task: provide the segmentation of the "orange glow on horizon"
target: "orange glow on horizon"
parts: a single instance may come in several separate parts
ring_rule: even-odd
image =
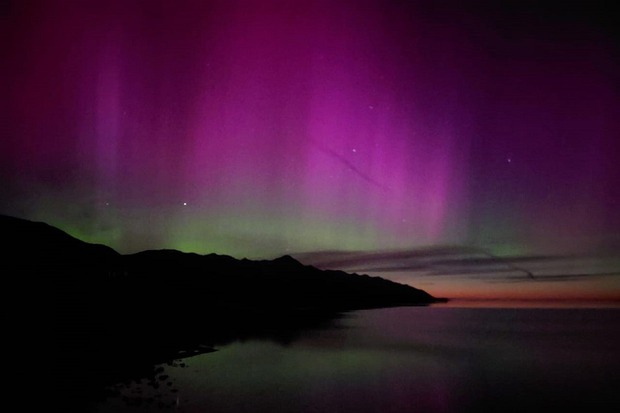
[[[441,280],[434,282],[407,282],[412,286],[422,289],[436,297],[460,300],[516,300],[559,301],[620,302],[620,281],[615,277],[607,277],[588,280],[558,282],[544,281],[496,282],[488,282],[468,280],[463,281],[451,280]]]

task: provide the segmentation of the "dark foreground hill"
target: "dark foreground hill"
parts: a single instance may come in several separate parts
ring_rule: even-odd
[[[333,320],[340,312],[366,308],[406,305],[424,305],[442,301],[421,290],[380,278],[335,271],[326,271],[303,265],[288,255],[269,261],[238,260],[229,256],[188,254],[173,250],[146,251],[130,255],[122,255],[105,246],[85,243],[47,224],[0,215],[0,228],[4,241],[3,264],[4,306],[11,349],[5,350],[19,354],[45,354],[46,363],[43,369],[31,357],[22,365],[47,377],[51,404],[54,397],[65,398],[69,392],[75,405],[84,410],[87,403],[103,396],[105,387],[117,382],[148,374],[155,364],[172,360],[181,352],[208,351],[219,343],[252,337],[264,337],[284,342],[292,340],[303,329],[320,326]]]

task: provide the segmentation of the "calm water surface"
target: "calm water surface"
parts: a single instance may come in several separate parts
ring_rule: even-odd
[[[550,408],[584,408],[590,411],[620,411],[620,308],[528,308],[515,306],[510,308],[433,306],[429,307],[406,307],[359,311],[346,314],[330,328],[306,332],[294,342],[283,344],[265,340],[251,340],[218,346],[218,351],[180,360],[172,366],[164,364],[157,390],[142,381],[122,390],[126,400],[111,398],[99,406],[100,413],[151,411],[196,412],[431,412],[546,411]],[[128,406],[127,399],[141,406]]]

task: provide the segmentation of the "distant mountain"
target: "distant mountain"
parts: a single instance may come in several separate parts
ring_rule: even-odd
[[[287,255],[270,261],[238,260],[229,256],[212,254],[201,255],[170,250],[151,250],[129,255],[121,255],[109,247],[83,242],[50,225],[6,216],[0,216],[0,229],[8,246],[9,258],[16,261],[17,266],[42,276],[53,275],[82,283],[94,282],[127,287],[139,287],[134,293],[144,295],[149,291],[152,299],[165,298],[176,301],[176,297],[183,296],[182,305],[196,307],[208,306],[247,307],[326,308],[337,311],[386,306],[431,304],[440,300],[421,290],[376,277],[320,269],[304,265]]]
[[[376,277],[320,269],[302,264],[288,255],[272,260],[255,261],[214,254],[201,255],[170,250],[152,250],[124,256],[106,246],[83,242],[48,224],[0,215],[0,229],[3,239],[3,285],[14,302],[4,314],[11,314],[8,327],[16,341],[14,351],[37,352],[39,343],[44,342],[54,356],[54,381],[60,392],[70,390],[89,399],[105,385],[143,373],[156,363],[172,359],[182,350],[203,351],[224,342],[249,337],[266,337],[285,342],[293,339],[302,330],[330,322],[339,312],[368,308],[408,305],[425,305],[441,301],[422,290]]]

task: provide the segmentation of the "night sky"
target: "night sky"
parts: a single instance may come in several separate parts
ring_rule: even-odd
[[[0,213],[51,223],[86,241],[104,243],[125,254],[159,247],[260,259],[292,254],[307,263],[363,271],[410,283],[437,295],[513,295],[532,296],[601,295],[620,297],[620,47],[619,17],[606,2],[522,1],[139,1],[135,0],[31,1],[0,1],[1,74]],[[533,282],[527,272],[550,277],[544,282]],[[500,264],[493,256],[512,261]]]

